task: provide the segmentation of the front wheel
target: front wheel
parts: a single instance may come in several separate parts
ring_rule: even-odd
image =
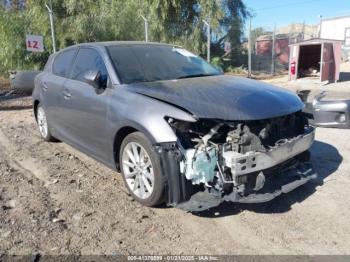
[[[146,206],[155,206],[161,204],[164,199],[164,181],[161,174],[159,159],[151,144],[143,134],[139,132],[131,133],[123,140],[120,151],[120,162],[121,170],[126,187],[135,200]]]
[[[42,107],[40,103],[37,107],[36,114],[36,119],[39,130],[41,135],[44,140],[49,142],[54,141],[55,141],[55,138],[51,135],[48,124],[47,120],[46,113],[43,107]]]

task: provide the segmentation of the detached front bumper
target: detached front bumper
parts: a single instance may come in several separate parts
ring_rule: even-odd
[[[307,98],[310,92],[309,90],[303,90],[298,93],[299,96],[305,104],[304,112],[309,119],[309,123],[315,126],[324,127],[328,127],[350,129],[350,100],[348,99],[334,100],[324,99],[328,93],[324,91],[317,95],[312,102],[308,102]]]
[[[244,192],[238,192],[234,190],[229,194],[220,195],[214,194],[208,190],[194,194],[188,201],[174,205],[177,207],[184,210],[194,212],[198,212],[206,210],[210,208],[215,207],[225,201],[229,202],[253,204],[254,203],[261,203],[270,201],[284,193],[288,193],[311,180],[316,179],[317,175],[313,168],[311,163],[307,162],[300,162],[286,170],[280,170],[276,169],[272,175],[266,179],[265,183],[263,188],[255,192],[246,193]]]

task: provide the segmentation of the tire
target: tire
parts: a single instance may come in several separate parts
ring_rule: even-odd
[[[45,111],[41,104],[39,103],[36,109],[36,113],[35,111],[36,116],[36,120],[39,130],[41,136],[44,140],[48,142],[52,142],[57,141],[51,134]]]
[[[140,132],[134,132],[125,137],[121,145],[119,157],[119,161],[124,182],[128,190],[134,199],[145,206],[156,206],[164,202],[164,180],[161,171],[159,158],[148,139]],[[129,157],[131,153],[132,157]]]

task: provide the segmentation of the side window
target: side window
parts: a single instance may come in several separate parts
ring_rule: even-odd
[[[72,78],[79,81],[84,81],[84,75],[87,71],[94,70],[99,71],[101,75],[101,85],[102,87],[106,87],[107,83],[108,75],[104,62],[102,58],[96,50],[89,48],[81,48],[78,53],[73,67],[72,74]]]
[[[76,50],[75,49],[71,49],[71,50],[66,51],[57,55],[57,56],[54,60],[52,69],[54,74],[60,76],[65,77],[69,77],[70,69],[74,56]]]

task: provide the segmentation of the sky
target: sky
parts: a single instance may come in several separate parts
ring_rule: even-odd
[[[254,16],[252,20],[252,28],[261,27],[272,30],[275,23],[277,27],[295,23],[318,24],[320,20],[319,16],[322,15],[323,18],[328,18],[347,15],[350,15],[350,0],[283,0],[243,0],[243,1],[249,9],[253,11]]]

